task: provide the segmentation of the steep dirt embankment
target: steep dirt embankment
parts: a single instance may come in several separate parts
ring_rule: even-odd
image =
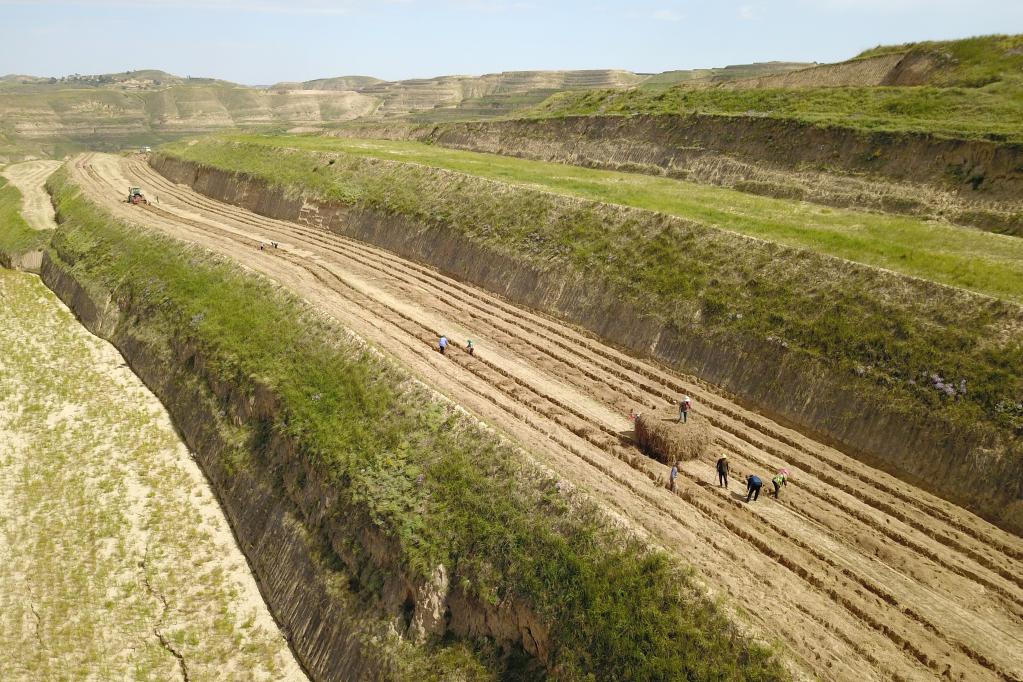
[[[380,211],[318,202],[269,188],[261,181],[160,155],[150,163],[172,181],[188,184],[203,194],[269,216],[299,222],[348,235],[431,265],[521,303],[571,320],[613,342],[724,387],[766,412],[831,440],[862,457],[1018,532],[1023,530],[1020,499],[1023,476],[1017,442],[998,441],[990,431],[954,429],[937,412],[898,408],[881,400],[866,400],[848,376],[807,354],[790,352],[786,343],[762,341],[748,335],[716,333],[692,324],[684,328],[670,319],[644,314],[611,283],[560,268],[546,269],[510,253],[502,253],[436,221],[429,223]],[[969,296],[924,283],[892,283],[892,287],[915,286],[934,289],[919,296]],[[853,279],[880,277],[851,266]]]
[[[777,197],[799,199],[843,207],[856,207],[943,219],[996,231],[1023,234],[1023,145],[946,139],[919,134],[867,133],[836,127],[821,127],[781,119],[703,115],[673,116],[631,116],[595,116],[456,123],[427,126],[368,124],[336,130],[331,135],[418,140],[456,149],[494,153],[608,169],[661,174]]]
[[[211,394],[204,384],[213,378],[199,349],[176,340],[169,340],[138,321],[141,311],[107,298],[110,294],[75,273],[75,262],[56,250],[43,259],[42,276],[45,282],[74,312],[90,331],[110,341],[171,413],[176,426],[212,484],[271,609],[306,669],[314,680],[387,679],[394,665],[367,645],[370,636],[381,634],[373,622],[360,622],[349,613],[343,591],[331,583],[339,577],[316,556],[328,548],[303,522],[301,509],[274,485],[274,470],[294,464],[295,453],[286,439],[275,437],[268,447],[269,459],[249,469],[229,466],[236,426],[255,426],[272,418],[275,397],[264,388],[249,384],[230,385],[213,382],[218,394]]]

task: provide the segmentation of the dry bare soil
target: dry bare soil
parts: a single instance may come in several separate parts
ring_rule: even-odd
[[[45,181],[53,171],[60,166],[62,162],[51,160],[36,160],[10,165],[2,169],[2,174],[21,192],[23,199],[22,215],[31,227],[38,230],[54,229],[54,210],[44,186]]]
[[[120,218],[148,226],[229,256],[289,288],[399,360],[443,392],[545,458],[544,463],[582,488],[654,543],[696,567],[701,580],[764,640],[779,642],[798,677],[837,680],[1023,680],[1023,541],[932,495],[741,407],[704,383],[628,356],[562,323],[511,305],[495,296],[384,251],[310,226],[273,220],[207,198],[163,178],[142,161],[90,153],[74,160],[71,173],[89,197]],[[663,410],[683,391],[695,399],[693,418],[709,426],[715,440],[706,458],[686,463],[678,496],[665,489],[666,467],[645,457],[619,436],[630,434],[629,410]],[[755,504],[745,505],[742,481],[749,472],[768,478],[782,466],[791,470],[791,482],[777,501],[764,494]],[[123,186],[139,184],[160,201],[148,207],[132,207],[120,202]],[[731,489],[717,488],[713,462],[725,452],[732,461]],[[434,348],[442,332],[457,346],[443,357]],[[478,346],[472,358],[461,349],[470,337]]]
[[[174,430],[164,408],[129,369],[113,346],[90,335],[36,276],[0,269],[0,664],[0,680],[102,679],[193,680],[305,680],[304,676],[271,617],[208,484]]]

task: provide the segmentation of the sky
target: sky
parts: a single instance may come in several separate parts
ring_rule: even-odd
[[[876,45],[1000,33],[1023,33],[1023,0],[262,0],[0,0],[0,75],[10,73],[46,76],[106,73],[153,67],[183,76],[215,77],[251,85],[356,74],[391,80],[451,74],[482,74],[508,70],[620,68],[644,73],[774,60],[831,62],[845,59]]]

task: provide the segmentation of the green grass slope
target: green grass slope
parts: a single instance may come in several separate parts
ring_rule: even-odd
[[[771,241],[802,248],[1013,301],[1023,304],[1023,240],[907,217],[830,208],[656,176],[606,171],[496,155],[454,150],[416,142],[301,136],[231,135],[218,142],[205,140],[196,148],[214,163],[229,163],[237,168],[248,149],[287,147],[311,151],[338,152],[361,157],[410,162],[451,170],[525,187],[535,187],[570,196],[662,212]],[[187,155],[190,148],[180,144],[169,148],[173,153]]]
[[[20,191],[0,175],[0,263],[9,267],[12,261],[29,252],[43,249],[52,235],[52,231],[34,229],[25,221],[21,214],[23,197]]]
[[[739,636],[718,607],[697,593],[687,573],[672,565],[664,554],[646,549],[613,528],[593,504],[560,492],[555,479],[536,470],[524,455],[417,386],[405,373],[367,350],[338,341],[345,335],[311,315],[299,301],[237,267],[176,242],[119,223],[86,201],[61,171],[48,181],[63,222],[54,239],[53,256],[73,264],[76,275],[138,311],[148,331],[200,349],[217,381],[230,385],[266,384],[279,399],[279,411],[269,431],[295,441],[299,455],[326,479],[337,499],[328,513],[348,515],[348,519],[366,518],[399,546],[404,569],[426,579],[437,564],[446,565],[452,584],[489,605],[508,598],[528,604],[551,630],[551,665],[560,679],[681,679],[776,680],[784,677],[769,651]],[[437,658],[418,671],[441,675]]]
[[[595,91],[580,93],[558,93],[537,107],[530,115],[537,117],[604,114],[608,115],[709,113],[727,116],[764,116],[789,119],[816,125],[833,125],[868,131],[928,133],[946,137],[1023,142],[1023,43],[1023,34],[875,49],[863,54],[861,58],[892,52],[932,59],[934,66],[926,85],[907,87],[843,87],[783,89],[695,89],[682,84],[661,91],[640,89]]]

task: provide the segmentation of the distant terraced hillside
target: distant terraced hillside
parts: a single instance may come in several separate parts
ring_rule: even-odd
[[[291,127],[349,120],[371,113],[378,104],[375,98],[350,91],[306,91],[283,94],[213,79],[182,78],[156,70],[124,73],[47,79],[27,76],[8,76],[0,80],[0,162],[31,156],[59,156],[83,149],[115,150],[134,145],[151,145],[187,134],[210,132],[227,128],[274,125]]]
[[[534,107],[555,93],[604,89],[640,88],[658,90],[680,82],[710,85],[735,79],[775,74],[810,66],[804,63],[768,62],[760,64],[739,65],[708,69],[678,70],[655,74],[640,74],[622,70],[532,71],[513,71],[475,76],[458,75],[387,82],[363,76],[348,76],[320,79],[298,83],[278,83],[270,89],[275,92],[298,92],[310,90],[349,90],[377,98],[381,102],[374,115],[382,118],[410,116],[418,121],[465,120],[511,115]]]
[[[363,118],[377,119],[411,116],[419,121],[492,118],[530,110],[554,93],[565,91],[632,88],[642,83],[662,88],[666,83],[769,74],[805,65],[773,63],[691,71],[675,71],[651,75],[619,70],[552,71],[517,71],[475,76],[459,75],[389,82],[366,76],[347,76],[277,84],[269,88],[251,87],[212,78],[181,77],[155,69],[96,75],[75,74],[59,78],[18,75],[0,76],[0,163],[38,156],[60,157],[84,149],[112,151],[132,146],[153,145],[185,135],[243,127],[308,128]]]
[[[631,87],[644,81],[646,76],[619,70],[590,70],[586,71],[515,71],[478,76],[456,75],[388,82],[362,77],[344,77],[318,80],[297,84],[280,83],[272,87],[273,91],[286,93],[308,90],[342,90],[348,88],[355,92],[377,98],[380,103],[377,113],[381,116],[397,116],[434,109],[457,107],[465,101],[495,96],[520,95],[540,91],[537,101],[556,91]]]

